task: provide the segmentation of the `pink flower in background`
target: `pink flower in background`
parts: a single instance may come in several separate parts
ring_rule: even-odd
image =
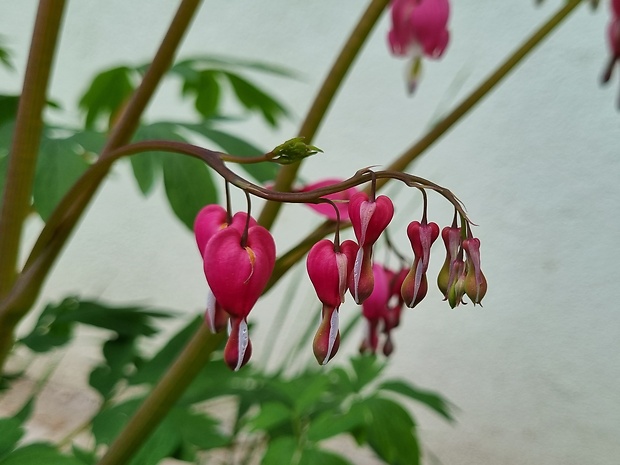
[[[349,221],[348,206],[348,202],[351,197],[359,191],[357,188],[353,187],[346,190],[323,196],[323,197],[334,201],[340,215],[340,219],[343,221]],[[320,214],[335,222],[337,219],[336,213],[332,205],[325,203],[320,203],[316,204],[305,204]],[[334,178],[330,178],[309,184],[298,190],[300,192],[307,192],[316,189],[333,185],[343,181],[342,179]]]
[[[603,74],[602,80],[605,84],[610,80],[613,73],[613,69],[620,60],[620,0],[611,0],[611,19],[607,28],[607,40],[611,56]],[[620,107],[620,100],[618,103]]]
[[[392,26],[388,34],[388,41],[393,54],[400,56],[407,56],[412,58],[408,76],[408,86],[410,93],[414,91],[421,72],[421,58],[425,56],[434,59],[439,58],[444,52],[449,42],[450,34],[447,27],[450,11],[449,0],[392,0],[391,11]]]

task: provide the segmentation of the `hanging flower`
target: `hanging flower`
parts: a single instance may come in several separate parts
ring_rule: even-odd
[[[447,27],[450,11],[449,0],[392,0],[391,11],[392,26],[388,34],[388,41],[393,54],[400,56],[406,56],[412,59],[409,70],[407,81],[409,93],[413,93],[421,73],[421,61],[424,56],[433,59],[439,58],[444,52],[448,44],[450,35]]]
[[[345,190],[323,196],[323,198],[329,199],[333,201],[337,208],[340,216],[340,220],[345,221],[349,221],[348,202],[353,195],[359,192],[358,188],[352,187]],[[331,220],[335,221],[338,219],[333,206],[327,203],[320,203],[314,204],[308,203],[306,205],[315,211]],[[342,181],[342,179],[333,178],[329,178],[303,186],[298,192],[308,192],[316,189],[333,185]]]

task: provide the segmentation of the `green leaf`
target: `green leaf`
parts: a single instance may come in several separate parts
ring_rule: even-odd
[[[79,101],[79,107],[86,112],[86,119],[85,124],[87,128],[92,128],[98,119],[115,115],[133,92],[135,90],[134,79],[135,70],[126,66],[120,66],[102,72],[94,78],[91,84]]]
[[[79,147],[71,137],[64,139],[43,139],[36,169],[33,189],[34,207],[45,222],[49,216],[65,194],[75,182],[86,170],[89,165],[82,156],[78,153]]]
[[[202,135],[213,142],[225,152],[237,156],[257,157],[266,152],[248,142],[229,133],[214,129],[204,124],[184,124],[183,126],[188,129]],[[263,162],[251,164],[243,164],[239,166],[260,183],[264,183],[274,180],[278,172],[279,168],[277,164],[272,162]]]
[[[177,217],[192,231],[194,220],[199,210],[208,204],[217,203],[217,193],[208,169],[203,161],[182,156],[169,154],[163,158],[164,184],[167,197],[172,208]]]
[[[285,404],[278,402],[267,402],[261,406],[259,413],[249,421],[252,430],[255,431],[261,430],[268,431],[290,421],[294,413]]]
[[[267,449],[261,461],[261,465],[269,465],[290,464],[294,463],[293,459],[297,450],[297,440],[293,437],[286,436],[277,438],[269,442]]]
[[[29,334],[19,340],[19,342],[25,345],[31,350],[35,352],[47,352],[53,348],[63,346],[71,339],[75,322],[71,315],[75,310],[64,301],[59,305],[49,304],[45,307],[33,329]]]
[[[14,449],[18,442],[22,437],[24,433],[22,426],[22,422],[18,419],[14,418],[0,418],[0,458],[5,456]]]
[[[103,347],[103,352],[106,363],[95,367],[91,372],[89,379],[89,384],[101,394],[106,400],[111,396],[116,385],[122,380],[127,378],[141,360],[133,338],[122,337],[115,337],[106,342]]]
[[[418,401],[426,405],[448,420],[453,422],[454,418],[451,411],[451,407],[449,402],[441,396],[433,392],[419,389],[404,381],[396,380],[390,380],[379,385],[378,389],[390,391],[397,393]]]
[[[149,193],[154,185],[157,175],[161,172],[162,158],[168,154],[165,152],[143,152],[130,157],[130,160],[135,178],[141,191],[145,195]],[[146,125],[141,125],[136,132],[133,141],[156,140],[167,140],[185,142],[184,138],[178,134],[178,125],[174,123],[162,122]]]
[[[153,384],[160,379],[163,374],[176,358],[198,328],[203,322],[202,318],[197,317],[192,320],[176,334],[168,340],[162,349],[150,360],[142,364],[137,371],[129,380],[130,384],[134,385],[146,383]]]
[[[177,428],[181,439],[184,443],[191,444],[197,450],[203,451],[227,446],[231,443],[231,439],[223,435],[220,429],[219,421],[204,413],[192,412],[188,409],[174,408],[165,421],[169,423]]]
[[[75,458],[77,458],[82,464],[87,465],[95,465],[97,461],[97,457],[94,451],[85,450],[73,444],[72,447],[72,452]]]
[[[339,413],[332,411],[328,411],[324,412],[311,422],[308,431],[308,440],[316,442],[330,438],[344,433],[351,432],[363,425],[365,421],[364,410],[366,408],[359,404],[354,403],[346,413]]]
[[[19,103],[20,95],[0,95],[0,125],[4,124],[11,121],[15,120]]]
[[[248,110],[259,112],[270,126],[277,126],[278,120],[282,117],[288,116],[288,111],[285,107],[272,97],[242,77],[236,74],[224,71],[223,75],[227,77],[238,99]]]
[[[179,62],[172,67],[171,72],[176,73],[186,78],[192,74],[189,73],[199,71],[202,67],[237,68],[258,71],[283,77],[298,78],[298,74],[292,70],[281,66],[269,63],[230,57],[224,57],[209,55],[204,55],[186,59]]]
[[[218,72],[214,70],[204,70],[188,73],[184,76],[186,79],[183,86],[183,95],[192,94],[195,96],[194,106],[199,113],[206,119],[211,117],[218,112],[218,105],[220,101],[220,87],[216,77]]]
[[[347,460],[343,457],[337,454],[323,450],[314,448],[307,448],[303,450],[299,463],[299,465],[352,465],[351,462]]]
[[[376,379],[381,372],[385,367],[385,363],[380,362],[375,355],[361,355],[350,359],[355,375],[356,379],[354,382],[355,389],[359,392],[367,385]]]
[[[0,465],[85,465],[80,461],[73,457],[69,457],[62,454],[51,445],[40,443],[31,444],[15,450],[9,455],[0,461]]]
[[[383,460],[392,465],[418,465],[420,460],[420,451],[415,430],[415,425],[409,413],[399,404],[391,400],[379,397],[366,398],[362,403],[367,412],[367,420],[365,437],[369,445]]]

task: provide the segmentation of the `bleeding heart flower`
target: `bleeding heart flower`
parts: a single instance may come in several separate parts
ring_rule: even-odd
[[[487,289],[487,282],[485,277],[481,270],[480,257],[480,240],[476,238],[468,238],[463,241],[463,248],[467,254],[467,269],[464,283],[465,291],[473,303],[474,305],[479,304],[486,293]]]
[[[315,244],[310,251],[307,258],[307,271],[319,299],[323,305],[321,313],[321,323],[313,341],[313,348],[315,356],[319,364],[325,365],[337,352],[339,345],[339,319],[338,310],[344,299],[344,295],[346,291],[348,277],[351,272],[356,252],[358,247],[356,243],[350,240],[343,242],[340,246],[340,251],[336,251],[332,240],[324,239]]]
[[[453,264],[457,259],[460,247],[461,247],[461,229],[454,224],[443,228],[441,234],[446,250],[446,257],[437,279],[437,283],[440,290],[444,296],[444,300],[447,299],[448,291],[455,276],[453,269]]]
[[[272,273],[276,258],[275,244],[269,231],[259,225],[248,228],[245,245],[242,240],[243,233],[234,227],[225,228],[214,235],[207,243],[204,258],[204,269],[207,280],[217,301],[231,317],[232,332],[225,349],[225,361],[235,360],[237,363],[229,363],[230,367],[237,370],[248,361],[244,351],[250,346],[249,341],[245,342],[247,335],[247,326],[240,320],[245,320],[251,310],[262,293]]]
[[[439,228],[437,224],[432,222],[427,224],[425,219],[421,222],[415,221],[410,223],[407,229],[407,233],[415,256],[413,265],[406,278],[404,279],[401,290],[402,296],[406,305],[411,308],[418,304],[425,296],[427,292],[428,286],[426,275],[430,257],[430,250],[432,243],[439,237]]]
[[[341,191],[321,197],[334,201],[339,213],[341,221],[345,221],[349,220],[348,207],[348,202],[353,195],[359,192],[355,187],[352,187]],[[332,205],[325,203],[320,203],[316,204],[305,204],[320,214],[331,220],[336,221],[337,217],[336,213]],[[333,185],[342,181],[342,179],[331,178],[306,185],[297,191],[302,192],[308,192],[316,189]]]
[[[212,204],[206,206],[200,210],[196,217],[194,224],[194,232],[198,248],[203,258],[207,244],[211,237],[222,229],[231,226],[242,232],[245,228],[248,215],[244,212],[239,212],[234,215],[230,225],[227,221],[228,216],[226,210],[217,204]],[[207,282],[207,300],[205,315],[205,321],[211,332],[215,333],[223,330],[226,326],[229,317],[218,303]],[[250,227],[256,225],[256,221],[250,217],[249,222]]]
[[[372,269],[374,277],[374,287],[371,294],[362,304],[362,312],[367,324],[367,333],[360,347],[360,352],[364,353],[366,352],[375,353],[378,345],[378,326],[386,314],[389,301],[391,296],[389,276],[384,267],[378,264],[373,264]]]
[[[392,27],[388,34],[388,40],[392,53],[398,56],[410,56],[412,60],[408,77],[408,87],[410,94],[415,90],[421,71],[421,61],[422,55],[436,60],[442,55],[448,44],[450,36],[447,26],[450,12],[450,5],[448,0],[393,0],[391,4],[391,11]]]
[[[372,247],[392,219],[394,212],[394,208],[390,199],[383,195],[378,197],[373,201],[369,199],[367,193],[359,192],[350,199],[348,209],[350,218],[359,246],[352,274],[349,280],[349,288],[352,295],[357,304],[361,304],[372,293],[374,282],[372,267]]]

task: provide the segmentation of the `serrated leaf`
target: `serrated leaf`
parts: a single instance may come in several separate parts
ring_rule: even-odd
[[[74,457],[65,456],[52,446],[47,444],[38,443],[31,444],[15,450],[9,455],[0,461],[0,465],[83,465],[83,463]]]
[[[85,127],[92,128],[100,117],[108,117],[117,113],[135,89],[133,75],[136,71],[126,66],[120,66],[102,72],[95,77],[89,87],[79,101],[79,107],[86,112],[86,116]]]
[[[297,451],[297,440],[293,437],[286,436],[277,438],[269,442],[267,449],[261,461],[261,465],[269,465],[290,464],[294,463],[293,459]]]
[[[242,139],[229,133],[217,130],[204,124],[185,124],[184,127],[192,131],[197,132],[213,142],[225,152],[237,156],[255,157],[266,153],[249,142]],[[267,162],[251,164],[243,164],[239,166],[260,183],[264,183],[274,180],[280,167],[275,163]]]
[[[167,154],[163,160],[164,184],[167,197],[172,209],[178,218],[192,231],[194,220],[199,210],[208,204],[217,203],[217,193],[208,169],[203,161],[183,156]]]
[[[33,189],[34,207],[45,222],[56,206],[75,182],[86,170],[89,165],[82,156],[75,151],[78,147],[71,137],[64,139],[44,139],[42,143],[36,169]]]
[[[285,423],[290,421],[294,413],[285,404],[278,402],[268,402],[261,405],[259,413],[250,420],[249,423],[253,431],[263,430],[268,431]]]
[[[453,422],[454,418],[450,410],[450,403],[440,395],[430,391],[419,389],[404,381],[394,380],[390,380],[379,385],[378,390],[385,390],[397,393],[418,401],[426,405],[448,420]]]
[[[24,431],[22,427],[22,423],[19,419],[13,418],[0,418],[0,458],[5,456],[14,449],[18,442],[24,434]]]
[[[240,76],[236,74],[228,72],[223,72],[223,75],[227,77],[235,93],[241,104],[251,111],[256,111],[261,114],[268,124],[272,126],[277,126],[278,120],[282,117],[288,116],[288,110],[274,98],[256,86]]]

